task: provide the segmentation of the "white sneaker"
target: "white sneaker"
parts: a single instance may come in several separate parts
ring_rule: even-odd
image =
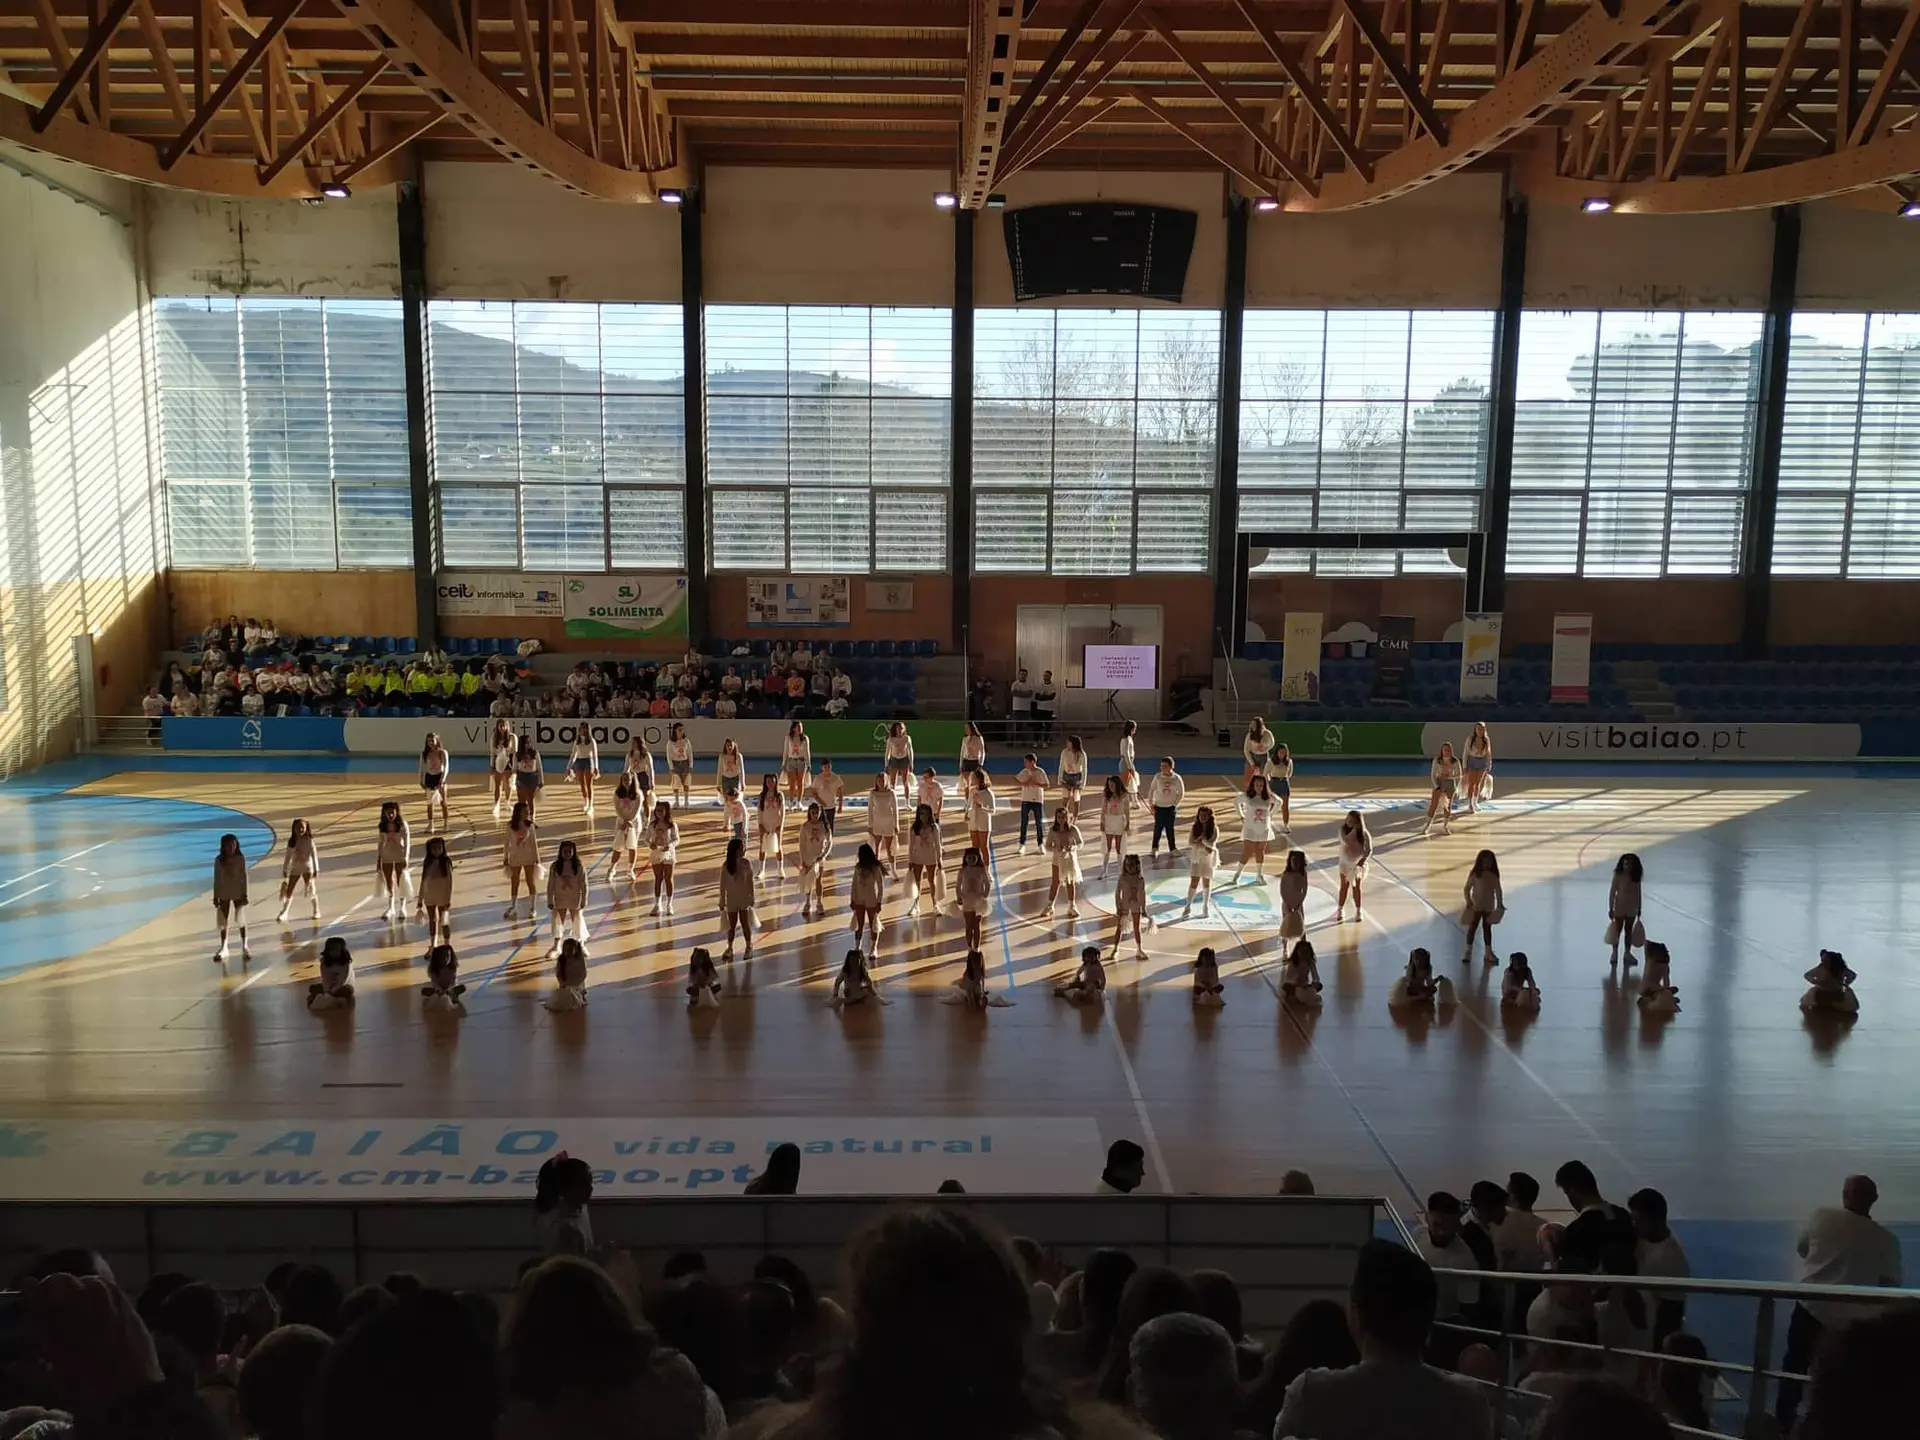
[[[674,914],[674,906],[673,899],[670,895],[665,902],[665,913],[670,916]]]
[[[518,906],[517,901],[511,902],[503,913],[503,918],[509,921],[516,919],[518,914]]]
[[[1076,905],[1069,905],[1065,913],[1065,917],[1070,920],[1079,918],[1079,912]]]
[[[1020,845],[1018,851],[1019,856],[1025,857],[1031,853],[1029,844],[1023,842]]]
[[[662,912],[661,902],[657,899],[649,912],[649,916],[659,916]]]
[[[583,918],[575,923],[573,936],[584,944],[590,937],[588,928]]]
[[[1192,903],[1190,899],[1183,907],[1182,915],[1182,919],[1190,918],[1192,913]]]
[[[241,953],[241,957],[243,964],[250,963],[252,958],[250,948],[243,942]]]
[[[286,924],[288,917],[288,906],[283,904],[276,916],[276,923],[281,924]]]
[[[213,958],[215,962],[224,964],[229,957],[229,950],[226,943],[222,942],[215,952]]]
[[[311,919],[316,922],[320,921],[321,915],[321,908],[317,898],[312,902],[311,909]]]

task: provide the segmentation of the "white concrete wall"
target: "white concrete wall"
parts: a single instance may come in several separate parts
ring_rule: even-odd
[[[1746,211],[1689,216],[1587,215],[1575,209],[1534,205],[1530,211],[1525,304],[1534,309],[1662,309],[1752,310],[1764,308],[1769,291],[1773,223],[1769,211]]]
[[[1920,311],[1920,221],[1897,217],[1890,199],[1880,212],[1834,205],[1805,207],[1802,213],[1801,253],[1798,286],[1799,309]]]
[[[344,201],[239,200],[152,188],[149,192],[148,248],[153,294],[259,294],[394,298],[400,293],[395,191],[363,191]]]

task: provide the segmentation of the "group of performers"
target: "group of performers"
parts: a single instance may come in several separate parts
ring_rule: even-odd
[[[906,726],[894,723],[865,802],[866,824],[847,885],[851,945],[832,993],[836,1006],[877,998],[871,970],[890,885],[905,880],[907,914],[946,907],[962,919],[967,959],[951,999],[978,1007],[997,1002],[986,990],[981,931],[994,899],[991,834],[999,804],[979,727],[968,724],[959,757],[958,812],[968,838],[948,896],[944,823],[954,803],[933,766],[919,768]],[[715,887],[724,945],[719,961],[751,957],[763,886],[781,880],[789,810],[800,814],[793,859],[804,920],[827,914],[826,874],[846,800],[847,783],[828,757],[815,766],[803,722],[794,720],[784,739],[777,773],[765,775],[749,809],[746,760],[730,738],[715,757],[713,779],[727,840]],[[548,861],[537,826],[546,780],[538,748],[500,721],[489,749],[495,819],[510,805],[500,842],[510,895],[503,918],[532,920],[544,880],[555,983],[548,1007],[573,1010],[585,1005],[590,871],[574,840],[561,840]],[[1307,928],[1308,856],[1289,844],[1294,759],[1257,718],[1245,738],[1236,869],[1228,885],[1265,884],[1268,848],[1277,842],[1284,858],[1277,880],[1280,937],[1290,942],[1279,988],[1285,1001],[1317,1006],[1322,986]],[[606,881],[639,884],[644,851],[656,917],[674,915],[681,816],[693,802],[695,756],[683,725],[670,726],[664,778],[644,737],[635,735],[613,788],[614,824]],[[1143,927],[1152,926],[1143,857],[1126,846],[1138,810],[1153,812],[1149,859],[1180,858],[1176,824],[1186,784],[1169,757],[1141,784],[1132,723],[1118,742],[1118,770],[1103,781],[1096,811],[1103,877],[1114,867],[1112,959],[1130,933],[1135,955],[1144,956]],[[451,931],[454,866],[445,835],[429,835],[415,877],[411,830],[396,800],[381,805],[374,859],[387,921],[406,919],[408,899],[427,929],[429,1007],[457,1009],[462,991]],[[1079,735],[1068,735],[1053,780],[1031,752],[1014,778],[1021,814],[1019,854],[1027,855],[1030,824],[1051,869],[1045,915],[1064,897],[1068,920],[1077,919],[1085,835],[1081,823],[1091,761]],[[1610,884],[1606,936],[1615,966],[1643,952],[1638,1003],[1651,1013],[1675,1014],[1680,1003],[1666,946],[1647,940],[1641,918],[1642,862],[1621,855]],[[1491,743],[1478,725],[1460,761],[1446,744],[1432,764],[1426,827],[1447,826],[1459,801],[1471,812],[1492,795]],[[1486,963],[1497,964],[1492,933],[1506,909],[1497,855],[1483,848],[1463,884],[1464,964],[1478,935]],[[1186,830],[1187,890],[1177,921],[1211,914],[1223,840],[1213,806],[1199,806]],[[219,964],[229,959],[229,925],[237,925],[242,960],[248,960],[248,865],[236,836],[226,835],[213,866]],[[1336,923],[1361,919],[1374,842],[1361,811],[1349,810],[1338,827]],[[311,824],[294,820],[281,859],[279,923],[302,893],[318,923],[320,858]],[[1802,1003],[1805,1010],[1857,1014],[1852,972],[1835,952],[1823,952]],[[1393,1007],[1452,1004],[1452,988],[1423,948],[1414,950],[1389,999]],[[437,735],[428,735],[417,766],[429,830],[449,823],[450,756]],[[327,942],[310,1002],[323,1009],[351,1002],[350,955],[336,936]],[[601,763],[596,741],[582,725],[564,767],[589,818],[598,804]],[[1100,999],[1107,984],[1101,947],[1091,944],[1057,994],[1075,1001]],[[1537,1011],[1541,992],[1523,952],[1507,959],[1501,1004]],[[695,1009],[717,1003],[720,991],[713,955],[703,947],[690,958],[686,995]],[[1216,953],[1203,947],[1194,961],[1194,1003],[1224,1003]],[[1047,822],[1046,793],[1057,784],[1062,796]]]

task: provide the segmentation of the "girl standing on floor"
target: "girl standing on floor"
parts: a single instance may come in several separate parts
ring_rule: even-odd
[[[598,747],[589,725],[583,717],[575,728],[575,736],[569,756],[569,769],[578,784],[583,813],[590,819],[594,816],[594,795],[595,783],[600,772]]]
[[[747,838],[748,813],[742,797],[737,791],[723,795],[721,808],[723,827],[729,836],[745,845]]]
[[[671,803],[662,799],[655,806],[645,834],[654,881],[654,904],[650,914],[656,916],[662,914],[673,915],[674,879],[679,831],[674,821]]]
[[[1191,915],[1194,896],[1197,890],[1201,895],[1203,918],[1210,913],[1213,882],[1219,861],[1219,840],[1217,824],[1210,806],[1200,806],[1189,833],[1189,887],[1183,919]]]
[[[691,802],[694,756],[691,742],[682,723],[674,722],[669,728],[667,751],[669,770],[676,797],[683,806]]]
[[[850,884],[851,929],[856,947],[860,944],[864,931],[869,952],[877,950],[877,940],[884,897],[886,873],[872,845],[862,845],[858,852]]]
[[[1619,858],[1611,879],[1608,904],[1609,922],[1606,935],[1610,948],[1610,965],[1618,962],[1621,940],[1625,941],[1626,963],[1630,967],[1635,963],[1634,948],[1645,943],[1642,915],[1642,893],[1643,865],[1636,853],[1626,853]]]
[[[887,775],[883,773],[878,775],[868,795],[867,818],[870,843],[876,854],[884,853],[884,861],[889,873],[893,868],[895,847],[898,835],[898,808],[896,796]]]
[[[435,802],[438,801],[442,822],[448,821],[447,789],[450,761],[448,753],[436,732],[429,732],[425,740],[419,764],[418,782],[424,793],[428,827],[432,831]]]
[[[727,737],[723,742],[716,760],[716,785],[722,797],[740,796],[744,787],[744,759],[736,743],[731,737]]]
[[[515,804],[503,840],[503,862],[509,878],[510,900],[503,918],[510,921],[516,918],[520,889],[524,880],[527,896],[527,919],[533,917],[539,862],[537,831],[532,819],[529,806],[523,802]]]
[[[278,923],[286,923],[291,899],[295,889],[303,886],[310,901],[312,918],[317,921],[320,917],[320,904],[315,883],[320,869],[315,843],[309,822],[302,817],[292,821],[283,860],[283,877],[280,889],[281,906],[276,919]]]
[[[803,723],[796,719],[791,722],[783,743],[782,766],[786,781],[788,798],[797,806],[801,800],[811,773],[811,742],[805,732]]]
[[[963,854],[956,882],[956,897],[963,920],[966,944],[970,950],[979,950],[984,918],[991,905],[992,878],[980,847],[971,844]]]
[[[925,768],[915,791],[914,804],[929,807],[937,819],[943,816],[946,794],[934,768],[930,766]]]
[[[729,840],[719,878],[719,906],[725,922],[726,946],[722,959],[730,962],[733,957],[733,944],[736,930],[744,933],[744,958],[749,961],[752,957],[754,912],[757,897],[753,867],[746,859],[744,841],[736,837]]]
[[[889,785],[898,782],[901,791],[908,794],[912,791],[914,771],[914,752],[911,738],[902,722],[896,721],[890,725],[884,744],[884,769]]]
[[[969,721],[965,726],[959,757],[959,771],[963,788],[971,774],[984,771],[987,754],[986,742],[977,724]]]
[[[1283,966],[1281,989],[1283,999],[1307,1005],[1319,1005],[1323,987],[1317,966],[1317,957],[1311,944],[1302,938],[1294,944]]]
[[[1294,775],[1294,761],[1288,746],[1282,743],[1277,746],[1268,770],[1270,792],[1278,802],[1282,836],[1290,836],[1290,808],[1291,782]]]
[[[1098,1004],[1104,995],[1106,987],[1106,975],[1098,946],[1090,945],[1082,949],[1079,967],[1067,981],[1056,987],[1055,995],[1079,1003],[1089,1001]]]
[[[1648,941],[1644,947],[1646,963],[1638,1002],[1643,1011],[1653,1014],[1675,1014],[1680,1008],[1677,988],[1671,982],[1670,957],[1667,946],[1663,943]]]
[[[452,943],[448,915],[451,907],[452,885],[452,865],[444,837],[434,836],[428,842],[423,859],[418,891],[420,904],[429,926],[428,946],[430,951],[437,945]]]
[[[1248,787],[1255,776],[1267,774],[1275,742],[1272,734],[1266,727],[1262,718],[1256,717],[1251,721],[1243,746],[1245,765],[1242,784],[1244,789]]]
[[[1464,781],[1469,813],[1477,812],[1482,799],[1491,799],[1492,785],[1492,748],[1489,730],[1483,722],[1476,722],[1465,747],[1464,766]]]
[[[1137,723],[1129,720],[1124,723],[1121,737],[1118,744],[1118,776],[1130,808],[1139,805],[1139,777],[1137,771],[1135,737],[1137,733]]]
[[[1463,889],[1465,905],[1461,919],[1467,933],[1463,963],[1470,960],[1476,928],[1484,932],[1484,956],[1488,964],[1498,963],[1498,957],[1493,948],[1492,927],[1504,918],[1505,907],[1497,859],[1493,851],[1484,849],[1478,853]]]
[[[573,841],[561,841],[554,863],[549,869],[547,897],[550,909],[550,922],[553,940],[550,954],[559,954],[563,937],[571,933],[571,938],[584,944],[588,937],[585,915],[589,891],[588,878]]]
[[[1356,922],[1363,918],[1363,886],[1369,870],[1374,845],[1360,810],[1350,810],[1342,822],[1339,833],[1339,888],[1336,910],[1336,921],[1343,920],[1346,901],[1350,888],[1354,902]]]
[[[1102,874],[1105,874],[1110,863],[1123,858],[1132,802],[1121,776],[1113,775],[1104,780],[1100,817],[1100,827],[1103,843]]]
[[[1847,965],[1840,951],[1821,950],[1818,965],[1805,973],[1805,978],[1810,987],[1801,998],[1800,1007],[1805,1014],[1824,1012],[1852,1019],[1859,1014],[1859,1003],[1852,987],[1857,975]]]
[[[829,1003],[837,1008],[860,1003],[876,997],[877,991],[873,981],[866,952],[856,947],[846,951],[842,967],[833,984]]]
[[[1193,1003],[1197,1006],[1217,1007],[1224,1005],[1224,988],[1220,979],[1216,951],[1210,947],[1203,947],[1198,951],[1193,969],[1192,992]]]
[[[579,939],[570,938],[556,946],[555,989],[542,1002],[548,1012],[567,1013],[586,1009],[587,953]]]
[[[656,783],[655,758],[648,745],[643,731],[635,731],[623,763],[623,774],[631,776],[642,800],[643,809],[651,809],[652,794]]]
[[[379,873],[387,900],[385,919],[399,919],[404,913],[403,892],[409,880],[408,869],[410,858],[410,830],[397,801],[383,802],[378,823],[376,858]]]
[[[782,832],[784,823],[785,801],[779,791],[777,777],[770,774],[763,777],[763,788],[756,801],[757,854],[761,873],[767,873],[766,866],[771,861],[773,878],[778,878],[782,851]]]
[[[1071,920],[1078,917],[1076,897],[1082,874],[1077,852],[1084,839],[1066,806],[1062,805],[1056,812],[1053,823],[1044,838],[1044,848],[1051,861],[1052,871],[1046,913],[1051,916],[1056,897],[1064,886],[1067,899],[1066,917]]]
[[[816,909],[824,917],[824,863],[831,849],[832,834],[825,822],[821,805],[816,801],[808,805],[807,814],[800,828],[798,843],[798,860],[800,868],[800,887],[803,898],[801,918],[810,919]]]
[[[1078,734],[1069,734],[1060,757],[1058,774],[1059,782],[1065,794],[1065,803],[1071,817],[1077,822],[1080,810],[1080,794],[1085,782],[1087,770],[1087,757]]]
[[[432,948],[428,956],[427,983],[422,989],[423,1009],[437,1013],[465,1014],[462,998],[467,987],[458,983],[458,955],[450,944],[441,944]]]
[[[1524,952],[1514,951],[1509,954],[1502,981],[1501,1006],[1538,1011],[1541,1003],[1540,993],[1527,956]]]
[[[1116,886],[1115,901],[1116,932],[1113,947],[1116,956],[1130,920],[1134,939],[1136,956],[1144,959],[1145,953],[1141,935],[1142,918],[1146,910],[1146,887],[1139,854],[1126,855]]]
[[[511,724],[503,719],[496,719],[493,725],[489,745],[493,816],[498,819],[504,806],[509,803],[509,795],[513,785],[514,764],[518,748],[518,739]]]
[[[720,1002],[721,984],[714,962],[708,949],[697,946],[690,955],[686,992],[689,1010],[718,1008]]]
[[[1305,934],[1304,908],[1310,886],[1305,851],[1291,848],[1288,853],[1279,885],[1281,909],[1280,936],[1285,939],[1302,940]]]
[[[937,911],[940,901],[943,835],[941,826],[930,806],[924,803],[917,806],[910,828],[908,847],[908,858],[911,886],[906,910],[910,915],[916,911],[922,894],[929,894]]]
[[[544,784],[543,760],[530,735],[520,739],[513,763],[516,802],[519,808],[524,808],[529,821],[533,821]]]
[[[1275,807],[1266,777],[1260,773],[1252,777],[1245,793],[1235,799],[1241,819],[1241,853],[1232,884],[1238,885],[1249,861],[1254,862],[1256,883],[1264,883],[1264,863],[1268,846],[1274,838],[1273,820]]]
[[[229,833],[221,836],[217,855],[213,867],[213,903],[216,913],[219,941],[213,957],[215,963],[224,963],[229,955],[229,922],[237,923],[243,964],[251,960],[247,939],[246,910],[249,900],[247,863],[236,835]]]
[[[1423,835],[1430,834],[1436,815],[1441,821],[1443,833],[1449,833],[1453,808],[1459,787],[1460,767],[1450,742],[1443,742],[1430,768],[1431,792]]]
[[[608,878],[610,884],[616,877],[622,855],[626,857],[629,883],[636,881],[641,828],[642,798],[633,771],[623,769],[614,794],[616,825],[613,839]]]
[[[1023,856],[1029,853],[1028,838],[1028,824],[1031,819],[1036,840],[1043,842],[1047,826],[1044,811],[1046,790],[1049,782],[1045,771],[1039,766],[1036,755],[1029,753],[1024,756],[1023,767],[1015,779],[1019,794],[1021,828],[1018,853]]]
[[[990,835],[993,816],[997,808],[997,800],[988,771],[979,767],[962,781],[970,786],[965,795],[965,805],[969,843],[984,856],[990,854]]]

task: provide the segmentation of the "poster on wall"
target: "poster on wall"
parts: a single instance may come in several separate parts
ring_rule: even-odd
[[[1556,615],[1554,619],[1549,699],[1554,702],[1586,703],[1589,699],[1589,690],[1592,619],[1589,614]]]
[[[1460,696],[1462,700],[1493,700],[1497,698],[1502,614],[1490,613],[1468,613],[1463,619],[1462,664],[1460,675]]]
[[[687,577],[664,575],[621,575],[568,576],[565,585],[565,634],[571,638],[682,639],[688,636]]]
[[[1320,612],[1287,612],[1285,616],[1280,697],[1283,702],[1318,702],[1320,698],[1320,669],[1323,616]]]
[[[562,577],[558,574],[522,574],[479,572],[442,572],[435,575],[436,612],[444,616],[557,617],[563,614]]]
[[[909,612],[913,609],[913,583],[909,581],[868,581],[865,585],[865,604],[868,611]]]
[[[1397,703],[1410,703],[1411,657],[1415,621],[1410,616],[1384,616],[1379,617],[1375,653],[1375,673],[1372,695],[1374,700]]]
[[[748,624],[758,626],[841,626],[850,624],[850,580],[846,577],[761,578],[748,580]]]

